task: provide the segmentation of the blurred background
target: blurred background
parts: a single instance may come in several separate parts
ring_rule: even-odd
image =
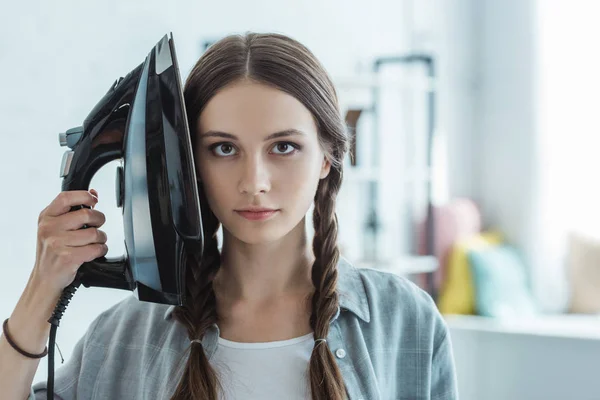
[[[9,317],[26,283],[34,263],[38,215],[61,190],[59,170],[64,149],[59,146],[58,133],[79,125],[116,79],[138,66],[163,35],[173,31],[182,80],[209,45],[229,33],[252,31],[284,33],[304,43],[320,59],[336,84],[342,113],[357,144],[346,161],[345,178],[338,204],[341,254],[360,267],[379,268],[406,276],[432,295],[449,325],[454,348],[461,399],[600,399],[597,365],[600,358],[600,148],[599,122],[600,60],[598,49],[600,3],[590,0],[376,0],[366,1],[314,0],[283,2],[268,0],[222,2],[94,1],[3,2],[0,48],[0,134],[5,144],[0,163],[4,183],[0,200],[0,316]],[[56,340],[66,359],[95,316],[131,293],[99,288],[79,289],[62,319]],[[109,257],[124,254],[122,211],[115,206],[115,162],[101,169],[90,185],[99,192],[98,209],[107,214]],[[35,381],[47,379],[47,359],[42,360]]]

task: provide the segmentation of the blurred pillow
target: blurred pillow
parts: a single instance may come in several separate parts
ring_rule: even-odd
[[[569,272],[571,296],[570,301],[569,311],[573,313],[600,313],[600,239],[580,234],[571,234],[569,238],[569,244],[567,266]]]
[[[452,247],[448,260],[446,278],[439,293],[438,302],[438,308],[442,314],[475,314],[475,290],[468,258],[468,254],[471,250],[486,248],[493,245],[497,245],[501,243],[503,239],[502,235],[498,232],[486,232],[474,235],[456,241]]]
[[[519,316],[533,315],[537,313],[534,301],[530,290],[524,265],[518,252],[511,245],[503,244],[482,249],[469,251],[468,256],[472,271],[475,288],[476,308],[477,314],[490,317]]]
[[[482,224],[481,218],[481,214],[476,203],[472,200],[468,198],[455,198],[447,203],[433,207],[434,233],[434,256],[439,260],[439,267],[433,272],[434,280],[434,289],[439,291],[446,279],[449,255],[454,244],[457,240],[468,238],[480,233]],[[419,226],[417,230],[419,237],[419,254],[428,255],[427,242],[427,218]],[[425,273],[421,277],[420,286],[425,289],[431,289],[427,287]]]

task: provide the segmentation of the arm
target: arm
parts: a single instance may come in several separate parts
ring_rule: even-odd
[[[431,400],[455,400],[459,399],[458,392],[456,375],[453,351],[449,332],[445,322],[440,318],[438,325],[439,329],[437,333],[438,339],[432,355],[431,388]]]
[[[44,289],[44,286],[35,283],[31,276],[29,281],[8,321],[8,332],[18,346],[25,351],[36,354],[43,353],[49,337],[50,325],[47,321],[51,316],[60,295]],[[41,359],[27,358],[11,347],[3,334],[0,338],[0,388],[0,400],[17,399],[26,399],[30,391],[31,385]]]

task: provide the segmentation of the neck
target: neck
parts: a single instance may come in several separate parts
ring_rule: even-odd
[[[276,241],[258,244],[250,244],[239,241],[224,229],[221,267],[215,279],[214,284],[215,291],[220,293],[224,297],[237,302],[261,303],[270,300],[292,295],[304,295],[313,289],[311,278],[311,272],[314,259],[311,248],[308,242],[305,227],[305,218],[287,235]]]

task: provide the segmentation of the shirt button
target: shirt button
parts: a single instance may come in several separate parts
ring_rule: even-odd
[[[337,357],[341,359],[345,357],[346,355],[346,353],[344,349],[340,348],[341,349],[337,349],[335,354],[336,354]]]

